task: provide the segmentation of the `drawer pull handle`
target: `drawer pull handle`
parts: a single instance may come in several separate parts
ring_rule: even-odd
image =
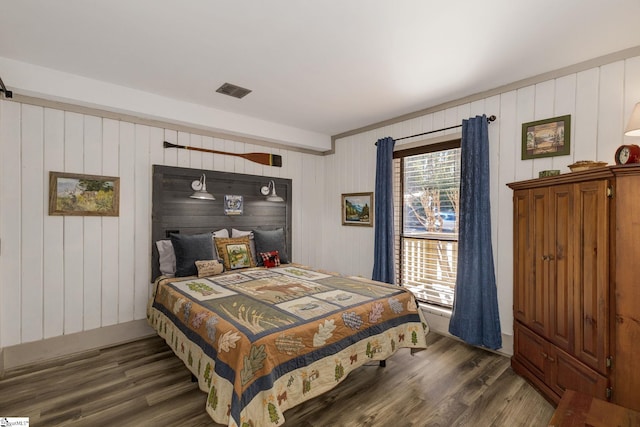
[[[545,360],[546,358],[549,362],[553,363],[555,360],[554,358],[549,356],[547,353],[543,352],[541,352],[541,356],[542,355]]]

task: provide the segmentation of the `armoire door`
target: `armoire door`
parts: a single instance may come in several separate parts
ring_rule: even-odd
[[[514,215],[513,219],[514,225],[514,237],[513,241],[514,261],[514,285],[513,306],[514,318],[526,325],[530,325],[531,319],[530,306],[531,293],[529,284],[532,277],[532,267],[530,251],[531,243],[530,244],[529,221],[530,190],[519,190],[514,192]]]
[[[609,326],[609,246],[609,199],[607,193],[609,183],[608,179],[576,183],[577,188],[574,205],[575,212],[574,231],[575,258],[574,267],[574,316],[575,348],[573,352],[579,360],[601,373],[606,373],[606,360],[609,350],[608,332]]]
[[[574,343],[573,294],[574,252],[572,239],[573,213],[574,185],[557,185],[549,187],[549,248],[545,258],[548,264],[549,278],[548,290],[549,294],[549,334],[548,339],[557,346],[568,352],[573,350]]]
[[[529,213],[529,236],[530,246],[529,250],[531,274],[529,282],[529,295],[528,308],[530,319],[528,326],[535,332],[545,337],[549,337],[549,262],[548,257],[550,252],[549,231],[550,227],[549,204],[549,192],[547,188],[537,188],[531,190],[531,201]]]

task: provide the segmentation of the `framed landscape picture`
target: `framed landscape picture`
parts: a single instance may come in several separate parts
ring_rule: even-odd
[[[374,210],[373,206],[374,200],[373,192],[366,192],[364,193],[348,193],[342,194],[342,225],[367,226],[373,226],[373,220]]]
[[[522,128],[522,160],[565,155],[569,155],[570,151],[571,115],[557,117],[533,122],[523,123]]]
[[[49,215],[90,216],[119,216],[119,177],[114,177],[56,172],[50,171],[49,198]]]

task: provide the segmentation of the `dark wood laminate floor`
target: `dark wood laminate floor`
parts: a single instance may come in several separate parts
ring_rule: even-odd
[[[329,392],[285,412],[286,427],[352,426],[475,426],[546,426],[555,408],[511,370],[508,358],[467,345],[451,338],[431,333],[428,337],[429,348],[412,356],[405,348],[388,360],[385,369],[374,363],[356,370],[343,382]],[[190,373],[159,336],[120,346],[87,353],[55,362],[28,367],[7,373],[0,381],[0,416],[29,416],[31,426],[201,426],[220,427],[204,412],[206,396],[190,380]]]

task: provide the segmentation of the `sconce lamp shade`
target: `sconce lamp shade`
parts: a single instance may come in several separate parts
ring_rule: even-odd
[[[204,190],[198,190],[193,193],[190,197],[191,198],[203,200],[215,200],[215,197],[206,191]]]
[[[267,201],[276,202],[284,202],[284,199],[276,194],[274,189],[273,193],[266,198]]]
[[[625,129],[625,135],[630,136],[640,136],[640,103],[637,103],[632,113],[628,123]]]
[[[202,200],[215,200],[214,196],[208,192],[207,193],[206,186],[206,177],[203,173],[199,180],[194,180],[191,185],[194,192],[190,197],[191,198]]]
[[[272,202],[284,202],[283,198],[277,195],[274,181],[272,180],[271,180],[268,185],[262,187],[261,189],[261,193],[266,196],[266,200]]]

